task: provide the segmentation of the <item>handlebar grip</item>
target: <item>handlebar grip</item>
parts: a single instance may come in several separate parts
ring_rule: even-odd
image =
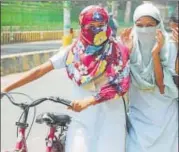
[[[58,98],[59,102],[59,103],[63,104],[67,106],[71,106],[72,101],[65,99]]]
[[[62,104],[67,106],[71,106],[72,101],[65,99],[64,99],[57,97],[51,97],[48,99],[54,102]]]

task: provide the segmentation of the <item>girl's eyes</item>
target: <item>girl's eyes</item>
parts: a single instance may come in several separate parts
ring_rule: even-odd
[[[136,26],[141,27],[151,27],[156,26],[152,24],[144,25],[140,24],[136,24]]]
[[[98,26],[89,26],[89,28],[101,28],[105,25],[100,25]]]
[[[86,29],[95,29],[102,28],[104,26],[85,26]]]
[[[105,26],[101,25],[99,26],[90,26],[87,28],[94,30],[100,29],[104,27]]]

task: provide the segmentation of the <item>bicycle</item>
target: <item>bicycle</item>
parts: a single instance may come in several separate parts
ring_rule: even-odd
[[[36,100],[32,100],[28,95],[21,93],[15,93],[11,92],[9,93],[1,93],[1,98],[5,95],[13,105],[20,107],[23,111],[19,119],[16,123],[17,129],[17,139],[15,149],[13,152],[27,152],[28,150],[26,143],[26,141],[31,130],[34,120],[33,118],[33,121],[30,127],[30,129],[26,137],[25,133],[28,127],[29,126],[27,122],[29,111],[30,108],[35,107],[45,101],[52,101],[56,103],[59,103],[64,105],[69,106],[71,105],[71,101],[57,97],[52,96],[48,97],[40,98]],[[67,115],[63,114],[47,113],[43,113],[39,115],[38,115],[36,119],[36,123],[40,124],[45,123],[49,126],[49,130],[50,130],[45,140],[46,142],[46,152],[64,152],[65,149],[64,149],[66,137],[66,132],[71,121],[71,117]],[[25,103],[16,103],[14,99],[11,94],[18,94],[23,95],[29,98],[29,99],[33,102],[29,104]],[[58,136],[54,134],[59,130],[60,128],[60,132]],[[35,115],[34,113],[34,117],[35,119]],[[5,151],[8,152],[10,151]]]

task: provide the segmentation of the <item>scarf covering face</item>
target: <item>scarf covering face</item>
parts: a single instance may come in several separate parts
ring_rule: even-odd
[[[156,34],[156,30],[159,29],[161,30],[163,34],[165,39],[165,43],[161,51],[160,52],[160,57],[164,75],[165,95],[169,96],[174,98],[178,96],[178,91],[175,85],[174,84],[172,77],[173,70],[175,70],[168,66],[170,65],[169,62],[170,51],[175,51],[168,48],[170,48],[169,37],[164,28],[164,25],[159,11],[154,5],[150,4],[142,4],[136,8],[133,19],[134,23],[140,18],[144,16],[149,16],[159,21],[159,24],[155,27],[138,27],[134,25],[132,33],[134,37],[134,41],[133,43],[134,45],[133,50],[130,57],[130,62],[131,74],[132,84],[133,84],[138,88],[142,90],[153,90],[156,86],[154,71],[154,68],[152,56],[152,50],[156,42],[155,36]]]
[[[108,100],[113,98],[117,95],[123,95],[128,91],[130,79],[129,78],[129,68],[128,63],[129,65],[128,59],[129,60],[128,50],[117,42],[110,38],[111,33],[111,29],[108,25],[108,14],[104,8],[97,6],[89,6],[82,11],[80,15],[79,20],[81,26],[81,30],[80,35],[76,42],[74,44],[72,48],[69,52],[67,56],[66,63],[66,68],[69,78],[75,82],[78,86],[83,86],[92,82],[92,81],[100,79],[101,77],[105,77],[105,81],[104,81],[102,86],[98,89],[96,94],[94,96],[96,101],[100,102]],[[103,26],[98,26],[96,27],[92,26],[88,26],[95,22],[98,22],[98,24]]]

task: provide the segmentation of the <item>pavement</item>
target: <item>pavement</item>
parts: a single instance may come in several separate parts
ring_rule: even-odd
[[[9,44],[1,45],[1,56],[8,55],[16,54],[21,53],[34,52],[44,50],[59,49],[62,45],[62,40],[54,40],[52,41],[43,41],[37,42],[21,43]]]
[[[29,95],[33,98],[35,99],[46,96],[53,96],[51,95],[67,98],[69,99],[69,95],[72,90],[72,87],[70,81],[66,76],[66,72],[62,69],[63,70],[55,70],[47,74],[43,77],[37,80],[24,86],[14,90],[14,92],[21,92],[25,93]],[[18,119],[22,111],[17,107],[16,107],[9,102],[5,96],[1,101],[1,151],[7,150],[13,148],[16,141],[16,128],[15,123]],[[48,130],[47,126],[44,124],[38,124],[34,123],[29,137],[27,141],[28,148],[29,148],[28,152],[40,152],[45,151],[45,138],[47,134]],[[42,104],[37,107],[37,115],[43,112],[54,112],[70,114],[70,111],[66,109],[66,107],[62,105],[48,102]],[[1,87],[3,87],[8,84],[12,82],[23,75],[23,73],[20,73],[11,75],[1,77]],[[33,115],[33,108],[30,112],[28,121],[30,125],[31,124]],[[13,96],[16,97],[17,101],[23,102],[24,98],[20,98],[19,96]]]

